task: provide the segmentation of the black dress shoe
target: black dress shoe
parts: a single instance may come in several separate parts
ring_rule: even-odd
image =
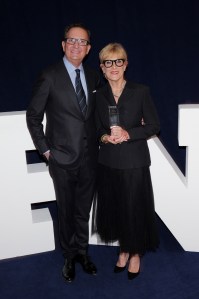
[[[79,254],[77,254],[75,258],[75,261],[81,264],[82,267],[85,272],[89,274],[96,275],[97,271],[97,268],[96,267],[87,255]]]
[[[122,267],[115,265],[114,269],[114,273],[119,273],[123,272],[126,268],[126,265],[128,261],[129,257],[128,253],[126,256],[126,264],[123,266]],[[120,253],[118,255],[122,253],[120,251]],[[118,261],[119,263],[119,260]]]
[[[126,267],[127,266],[120,267],[116,265],[115,265],[114,269],[114,273],[120,273],[124,271]]]
[[[133,272],[129,272],[128,270],[128,279],[131,280],[132,280],[137,277],[140,273],[140,268],[139,271],[135,273]]]
[[[67,282],[72,282],[75,278],[75,264],[73,259],[71,260],[67,260],[66,258],[65,262],[62,272],[62,274],[64,278]]]

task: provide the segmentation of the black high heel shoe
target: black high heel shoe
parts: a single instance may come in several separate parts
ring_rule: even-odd
[[[128,270],[128,279],[131,280],[132,280],[137,277],[140,273],[140,269],[139,268],[138,272],[134,273],[135,272],[129,272]]]
[[[125,266],[122,267],[115,265],[114,269],[114,273],[119,273],[123,272],[126,268],[126,265],[128,261],[129,257],[128,253],[127,256],[127,257]]]
[[[127,266],[121,267],[120,267],[116,265],[115,265],[114,269],[114,273],[120,273],[124,271],[126,267]]]
[[[139,257],[139,267],[137,272],[130,272],[128,268],[128,274],[127,272],[128,276],[128,279],[131,280],[135,279],[140,273],[140,254]],[[132,255],[131,257],[133,257]]]

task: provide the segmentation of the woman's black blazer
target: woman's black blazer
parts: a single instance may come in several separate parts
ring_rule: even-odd
[[[120,126],[129,132],[130,139],[126,142],[115,145],[109,143],[105,144],[100,142],[99,162],[100,163],[113,168],[122,169],[135,168],[147,166],[151,164],[147,139],[159,133],[160,127],[159,119],[153,102],[151,98],[149,89],[147,86],[127,81],[124,89],[118,101],[117,107],[119,112]],[[108,83],[96,92],[96,111],[95,116],[97,128],[98,140],[100,141],[102,134],[110,134],[109,115],[109,111],[108,107],[116,104],[109,84]],[[141,122],[143,118],[144,124]]]

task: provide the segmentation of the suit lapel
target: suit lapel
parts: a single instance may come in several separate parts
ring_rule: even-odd
[[[62,61],[59,65],[58,70],[58,74],[59,86],[60,84],[63,88],[60,90],[65,90],[66,97],[63,97],[63,101],[66,102],[67,105],[71,105],[72,108],[73,106],[73,110],[76,114],[78,116],[81,118],[85,118],[84,117],[80,109],[78,102],[76,98],[76,93],[67,70],[66,70],[65,66],[63,62]]]
[[[103,92],[104,96],[106,99],[108,103],[108,105],[113,106],[117,105],[116,104],[114,97],[112,93],[110,85],[107,83],[104,87]]]
[[[91,112],[93,112],[94,99],[93,98],[95,95],[96,90],[92,88],[94,87],[92,86],[95,86],[93,78],[91,74],[88,73],[90,73],[88,68],[85,65],[84,67],[84,71],[86,82],[88,95],[87,104],[87,111],[85,119],[86,118],[87,120]]]
[[[128,81],[127,81],[124,89],[118,101],[118,107],[120,107],[125,103],[128,101],[132,101],[134,97],[134,85],[130,87]]]

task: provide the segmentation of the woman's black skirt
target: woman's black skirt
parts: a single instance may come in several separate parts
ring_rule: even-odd
[[[93,232],[97,232],[103,241],[107,244],[109,244],[115,241],[119,241],[121,251],[126,252],[143,254],[148,250],[154,250],[157,248],[159,241],[156,223],[156,216],[154,208],[154,203],[153,192],[149,167],[145,167],[132,169],[113,169],[103,165],[99,164],[98,168],[97,183],[97,195],[93,207],[93,228],[94,228]]]

